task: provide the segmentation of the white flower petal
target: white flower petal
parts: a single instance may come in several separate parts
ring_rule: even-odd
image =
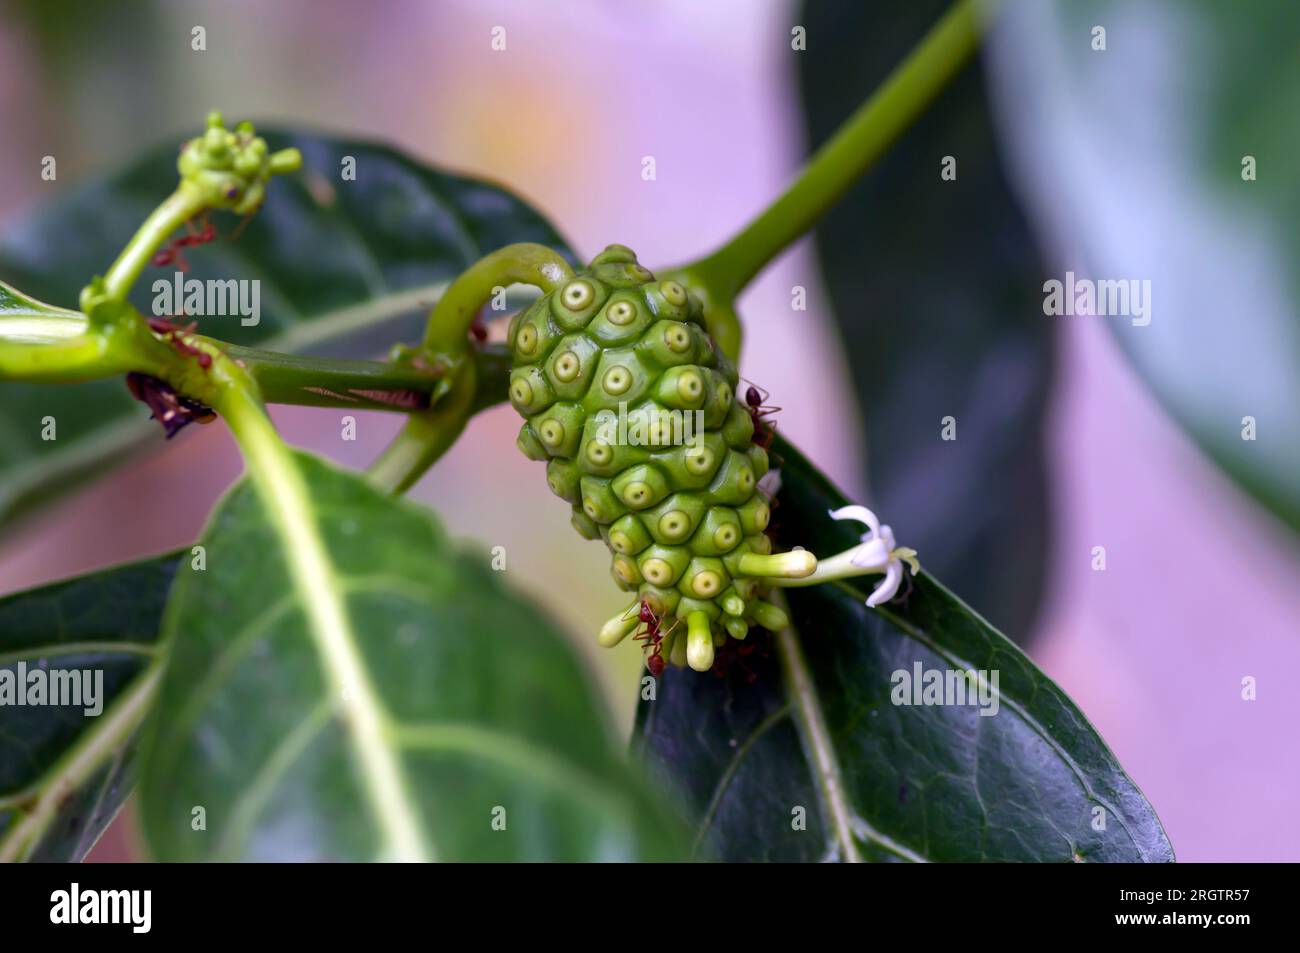
[[[853,520],[868,526],[873,537],[880,533],[880,525],[878,519],[872,511],[864,506],[858,505],[848,505],[829,512],[830,517],[835,520]]]
[[[855,566],[870,571],[885,571],[890,561],[890,548],[882,539],[872,539],[855,548],[848,560]]]
[[[888,602],[896,595],[903,577],[903,568],[901,562],[893,559],[889,564],[885,577],[879,585],[875,588],[866,601],[867,607],[875,607]]]

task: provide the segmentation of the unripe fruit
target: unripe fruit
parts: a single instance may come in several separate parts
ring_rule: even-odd
[[[530,459],[547,461],[550,489],[574,506],[573,526],[586,538],[602,537],[612,552],[611,575],[620,587],[637,593],[638,601],[602,629],[600,643],[612,646],[637,627],[638,611],[653,613],[668,658],[702,670],[712,666],[715,645],[745,637],[751,624],[770,627],[784,619],[780,610],[761,601],[763,576],[809,574],[816,562],[807,554],[771,555],[769,503],[758,490],[758,480],[769,468],[767,453],[753,442],[754,420],[737,396],[738,373],[707,334],[700,302],[675,280],[657,280],[624,245],[611,245],[570,281],[513,318],[508,339],[512,354],[510,402],[526,419],[517,444]]]

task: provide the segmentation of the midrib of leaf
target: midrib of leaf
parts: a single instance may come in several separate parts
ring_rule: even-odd
[[[0,666],[15,664],[20,661],[33,658],[50,659],[79,654],[95,653],[149,656],[155,654],[155,646],[145,643],[102,641],[84,641],[82,642],[65,642],[34,646],[7,653],[0,653]]]
[[[785,677],[787,694],[793,697],[792,714],[798,726],[813,768],[813,779],[823,800],[841,859],[850,863],[860,863],[862,859],[855,839],[849,814],[847,793],[830,734],[795,632],[788,627],[776,634],[777,649]]]
[[[437,859],[425,836],[393,743],[393,731],[360,656],[337,575],[312,513],[309,493],[299,467],[252,398],[240,392],[231,408],[239,414],[230,422],[249,460],[249,474],[276,531],[289,575],[308,623],[307,627],[323,659],[325,676],[346,712],[349,730],[345,732],[359,765],[362,785],[387,847],[385,859],[419,862]]]
[[[1069,753],[1036,718],[1030,715],[1020,702],[999,692],[999,704],[1010,709],[1044,741],[1070,771],[1089,798],[1106,809],[1119,823],[1131,842],[1145,860],[1148,854],[1133,833],[1121,812],[1111,803],[1099,795],[1089,781],[1086,773]],[[938,644],[905,618],[882,606],[874,610],[909,637],[925,646],[953,667],[968,671],[976,668],[970,662]],[[837,580],[834,584],[857,600],[864,601],[867,596],[849,583]],[[967,606],[970,615],[988,628],[993,628],[981,617]],[[1108,754],[1110,749],[1099,739]],[[931,578],[931,584],[938,586]]]
[[[35,846],[67,797],[88,781],[121,746],[140,724],[150,708],[161,674],[161,665],[155,663],[137,678],[134,684],[93,728],[87,731],[53,768],[39,779],[30,789],[0,800],[0,809],[14,808],[36,798],[30,809],[20,811],[20,818],[0,840],[0,863],[21,860]]]
[[[777,650],[786,679],[786,692],[794,696],[793,716],[802,736],[813,767],[814,781],[831,815],[831,821],[841,858],[847,862],[862,863],[855,837],[875,842],[878,846],[903,859],[919,863],[926,863],[926,858],[877,830],[857,813],[850,810],[850,800],[816,688],[802,651],[799,634],[792,626],[776,634]]]

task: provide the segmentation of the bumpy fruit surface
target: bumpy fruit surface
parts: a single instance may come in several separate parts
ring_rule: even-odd
[[[517,444],[529,458],[546,462],[549,488],[573,507],[573,526],[587,539],[603,538],[611,553],[614,582],[652,607],[671,643],[671,658],[680,664],[686,654],[686,616],[700,611],[708,614],[714,645],[745,636],[750,624],[770,624],[776,608],[759,602],[761,580],[741,571],[742,556],[770,554],[769,505],[757,486],[769,466],[767,453],[753,442],[755,424],[743,400],[737,399],[737,372],[706,332],[701,302],[676,281],[656,279],[626,246],[611,245],[571,280],[515,316],[508,332],[513,361],[509,398],[525,419]]]

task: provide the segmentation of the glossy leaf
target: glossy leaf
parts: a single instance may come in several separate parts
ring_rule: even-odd
[[[508,591],[482,557],[453,548],[426,509],[380,495],[361,479],[305,455],[297,458],[310,492],[311,517],[330,557],[327,575],[311,593],[295,587],[289,565],[298,556],[273,530],[274,521],[246,483],[221,502],[202,541],[208,557],[205,571],[181,568],[163,630],[172,643],[141,787],[143,827],[149,847],[162,860],[566,859],[577,860],[672,857],[675,843],[650,797],[612,750],[598,697],[565,641],[539,612]],[[308,603],[331,592],[343,596],[342,631],[333,634],[308,613]]]
[[[177,560],[168,556],[26,591],[0,599],[0,670],[17,679],[19,673],[90,671],[92,680],[102,676],[101,713],[87,716],[85,705],[0,705],[0,860],[74,861],[82,859],[114,817],[131,789],[134,773],[135,739],[151,698],[151,671],[163,608]]]
[[[274,180],[263,208],[235,238],[239,221],[225,214],[213,217],[219,231],[232,239],[182,251],[189,268],[185,279],[257,279],[260,283],[260,324],[244,327],[238,315],[200,318],[201,331],[225,341],[295,352],[350,356],[382,354],[393,341],[417,339],[424,315],[449,281],[484,253],[515,241],[537,241],[563,250],[563,240],[533,209],[496,186],[429,168],[384,145],[259,127],[273,148],[296,146],[304,155],[303,171]],[[147,441],[161,446],[161,433],[118,380],[60,387],[0,381],[0,523],[63,492],[123,456],[123,448]],[[90,276],[104,271],[149,212],[176,187],[176,143],[159,146],[124,170],[70,191],[6,232],[0,242],[0,279],[44,300],[74,305]],[[131,298],[144,313],[153,314],[154,281],[175,279],[175,267],[147,268]],[[58,420],[58,441],[41,440],[42,420],[47,415]],[[355,160],[355,180],[342,179],[345,156]]]
[[[1077,707],[1020,650],[925,572],[904,597],[875,612],[862,603],[876,576],[788,592],[795,632],[761,638],[747,656],[731,658],[724,677],[671,669],[659,683],[657,700],[640,703],[635,743],[661,782],[676,788],[678,805],[695,827],[697,856],[735,860],[1076,861],[1169,861],[1174,854],[1154,811]],[[795,449],[780,443],[782,487],[774,513],[780,541],[827,555],[856,543],[855,524],[831,521],[826,512],[847,502]],[[891,699],[897,671],[913,672],[917,664],[926,670],[973,670],[998,673],[998,694],[986,704],[898,705]]]
[[[998,152],[981,65],[968,66],[825,220],[816,233],[816,244],[862,413],[868,480],[873,499],[899,532],[930,557],[929,568],[1017,642],[1026,640],[1041,598],[1049,533],[1044,424],[1052,378],[1055,324],[1041,313],[1043,269]],[[824,142],[949,7],[947,0],[892,5],[807,3],[801,19],[816,50],[798,58],[810,148]],[[942,179],[945,157],[952,157],[955,178]]]
[[[1175,4],[1043,4],[1018,0],[1004,4],[1003,17],[989,49],[1002,114],[1005,150],[1018,171],[1014,181],[1045,243],[1059,252],[1053,277],[1064,285],[1070,271],[1077,296],[1085,282],[1122,282],[1089,312],[1086,297],[1058,321],[1106,325],[1170,414],[1244,489],[1293,529],[1300,529],[1300,270],[1300,181],[1293,170],[1300,145],[1300,20],[1292,0],[1259,0],[1245,17],[1234,5],[1198,0]],[[1107,28],[1105,52],[1094,49],[1098,24]]]

